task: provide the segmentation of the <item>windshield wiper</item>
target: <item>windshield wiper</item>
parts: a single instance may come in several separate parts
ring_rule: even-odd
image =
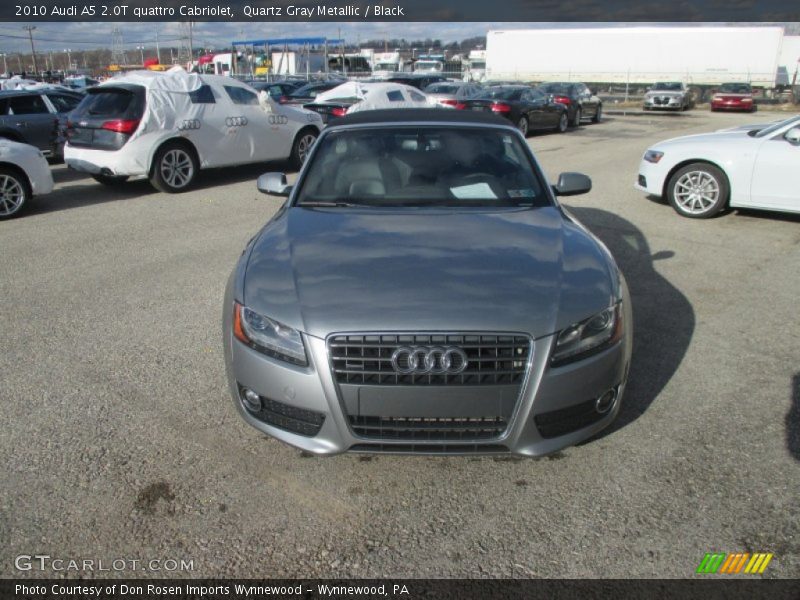
[[[297,204],[300,207],[350,207],[359,206],[357,204],[341,201],[330,202],[326,201],[308,201]]]

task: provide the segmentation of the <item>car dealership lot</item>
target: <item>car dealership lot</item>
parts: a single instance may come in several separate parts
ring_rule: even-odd
[[[635,347],[630,381],[619,420],[597,439],[540,460],[492,457],[307,456],[250,428],[239,418],[226,390],[221,347],[221,300],[226,279],[245,243],[281,204],[279,199],[257,194],[255,180],[263,166],[202,173],[197,190],[183,195],[158,194],[144,181],[112,189],[55,166],[56,191],[33,202],[23,217],[0,223],[3,342],[0,357],[5,425],[0,441],[6,480],[0,488],[0,576],[44,576],[53,571],[16,571],[18,555],[44,554],[65,559],[193,560],[194,571],[122,571],[118,575],[438,577],[683,577],[692,575],[706,552],[774,552],[765,576],[800,577],[800,375],[796,307],[800,284],[800,216],[744,211],[705,221],[692,221],[632,188],[641,155],[649,145],[664,138],[779,118],[772,114],[741,115],[692,113],[613,118],[566,133],[533,136],[529,141],[552,181],[561,171],[582,171],[594,178],[593,192],[563,202],[610,247],[629,282],[635,313]]]

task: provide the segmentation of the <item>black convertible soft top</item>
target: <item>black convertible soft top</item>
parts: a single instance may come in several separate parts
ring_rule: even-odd
[[[512,126],[508,120],[489,112],[483,112],[448,109],[407,109],[367,110],[353,113],[340,118],[331,123],[326,127],[330,129],[349,125],[364,124],[439,122],[450,123],[461,123]]]

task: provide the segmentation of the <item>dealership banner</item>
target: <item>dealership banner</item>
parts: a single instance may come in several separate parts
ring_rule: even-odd
[[[546,598],[550,600],[584,599],[589,600],[638,598],[687,600],[748,599],[795,600],[800,596],[800,580],[768,580],[756,579],[645,580],[430,580],[408,579],[364,580],[236,580],[216,579],[194,580],[113,580],[68,580],[0,580],[0,598],[24,600],[60,600],[111,599],[164,600],[190,598],[200,600],[244,599],[249,600],[278,599],[367,599],[412,600],[434,598],[466,600]]]
[[[156,3],[151,0],[32,0],[0,3],[0,21],[114,21],[220,21],[243,22],[298,21],[380,22],[403,21],[451,21],[564,22],[574,21],[623,22],[649,22],[660,21],[685,22],[800,21],[800,11],[795,3],[778,0],[761,0],[757,2],[720,2],[716,0],[699,0],[689,3],[658,0],[580,0],[569,2],[554,2],[550,0],[509,0],[502,2],[489,2],[485,0],[332,0],[166,0]]]

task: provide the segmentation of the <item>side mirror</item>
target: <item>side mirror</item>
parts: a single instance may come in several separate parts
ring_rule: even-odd
[[[590,178],[584,174],[573,172],[565,172],[560,174],[556,185],[552,186],[554,193],[558,196],[570,196],[583,194],[589,192],[592,188],[592,183]]]
[[[260,175],[257,181],[257,188],[259,192],[272,195],[288,197],[293,187],[287,183],[286,175],[284,173],[270,172]]]
[[[800,144],[800,127],[795,127],[786,132],[784,139],[792,144]]]

